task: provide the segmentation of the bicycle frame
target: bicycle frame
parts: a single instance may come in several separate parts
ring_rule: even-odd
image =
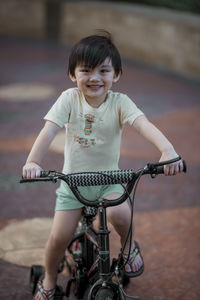
[[[104,202],[103,198],[100,202],[99,211],[99,224],[98,231],[94,230],[92,226],[93,225],[94,215],[90,216],[86,216],[83,212],[83,217],[82,222],[86,223],[83,232],[77,235],[70,243],[69,248],[77,238],[81,236],[83,239],[83,241],[85,248],[81,250],[83,251],[83,257],[86,257],[86,265],[88,280],[94,269],[96,264],[98,263],[98,280],[94,283],[93,283],[88,296],[88,300],[92,300],[95,293],[100,287],[112,286],[115,291],[116,295],[120,294],[120,298],[121,300],[125,299],[122,291],[117,282],[112,280],[112,275],[110,263],[110,255],[109,236],[110,232],[107,227],[106,207],[104,207]],[[98,247],[98,255],[96,261],[94,261],[93,251],[93,247]]]

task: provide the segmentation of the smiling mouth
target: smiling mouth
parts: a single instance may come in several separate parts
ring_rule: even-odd
[[[99,88],[104,86],[102,85],[87,85],[87,87],[92,88]]]

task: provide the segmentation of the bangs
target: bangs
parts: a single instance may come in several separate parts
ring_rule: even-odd
[[[106,58],[110,58],[111,60],[110,53],[103,45],[102,47],[98,45],[88,45],[82,49],[78,49],[75,60],[76,60],[76,66],[79,65],[93,69],[98,66],[102,64],[105,60]]]

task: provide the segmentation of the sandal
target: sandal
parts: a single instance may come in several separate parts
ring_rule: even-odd
[[[136,271],[135,272],[131,271],[133,272],[126,272],[124,267],[124,272],[126,276],[131,277],[135,277],[139,276],[143,273],[144,269],[144,263],[143,258],[141,254],[139,245],[137,241],[133,241],[135,242],[135,247],[131,253],[130,252],[129,258],[128,255],[129,254],[123,254],[123,259],[125,263],[127,259],[128,258],[127,264],[129,265],[132,270],[132,265],[134,261],[136,256],[137,256],[139,253],[141,257],[143,262],[142,266]]]
[[[44,289],[43,284],[42,280],[41,282],[40,280],[38,283],[38,290],[41,294],[44,300],[50,300],[54,298],[54,293],[55,295],[56,288],[54,288],[50,290],[48,290]]]

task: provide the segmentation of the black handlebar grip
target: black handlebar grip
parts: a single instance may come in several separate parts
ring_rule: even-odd
[[[158,166],[157,168],[156,166],[155,174],[163,174],[164,172],[164,166]],[[186,173],[187,171],[187,166],[185,160],[181,161],[183,162],[183,172]]]
[[[37,182],[49,181],[53,181],[53,179],[51,178],[32,178],[34,179],[29,178],[25,179],[23,177],[20,181],[20,183],[24,183]]]
[[[31,178],[25,179],[22,178],[20,181],[20,183],[34,182],[39,180],[33,179],[29,179]]]

